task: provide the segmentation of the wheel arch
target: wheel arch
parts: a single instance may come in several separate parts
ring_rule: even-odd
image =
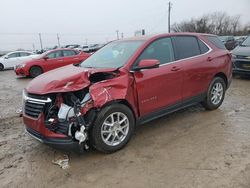
[[[223,79],[226,85],[226,88],[228,88],[228,79],[226,75],[227,74],[222,73],[224,72],[220,72],[216,74],[215,74],[214,78],[217,77],[219,77]]]
[[[125,99],[115,99],[117,100],[113,100],[108,102],[104,104],[101,108],[102,109],[113,104],[122,104],[126,106],[130,109],[133,114],[133,115],[136,122],[137,116],[131,104]]]

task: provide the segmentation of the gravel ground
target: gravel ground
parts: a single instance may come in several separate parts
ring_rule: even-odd
[[[57,165],[52,164],[52,160],[64,154],[38,142],[29,136],[25,134],[22,123],[22,119],[18,117],[15,111],[20,107],[22,90],[31,79],[17,79],[12,70],[0,72],[0,177],[1,187],[126,187],[207,187],[243,187],[250,188],[250,182],[250,78],[234,78],[231,86],[227,93],[223,105],[216,111],[206,111],[199,105],[189,108],[151,122],[137,128],[136,132],[129,144],[122,150],[113,154],[107,155],[92,151],[80,155],[68,152],[70,168],[63,170]]]

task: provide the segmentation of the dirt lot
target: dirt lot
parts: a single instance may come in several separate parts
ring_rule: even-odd
[[[230,187],[250,187],[250,79],[235,78],[227,94],[223,105],[216,111],[208,112],[198,105],[162,118],[137,128],[136,133],[125,149],[110,155],[104,155],[94,151],[80,155],[73,153],[69,154],[69,162],[70,168],[63,170],[58,166],[51,163],[54,158],[62,153],[42,144],[25,134],[21,120],[14,111],[21,105],[21,91],[31,79],[17,79],[12,71],[0,72],[0,177],[1,187],[125,187]]]

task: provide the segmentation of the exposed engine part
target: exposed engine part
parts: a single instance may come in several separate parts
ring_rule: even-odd
[[[89,79],[91,83],[95,83],[106,80],[111,79],[117,76],[117,73],[113,72],[99,72],[97,73],[91,74],[89,77]]]
[[[85,126],[81,126],[80,129],[80,131],[76,131],[75,134],[75,139],[79,141],[79,144],[83,143],[86,139],[87,137],[87,133],[85,131]]]
[[[62,103],[58,113],[58,117],[59,121],[68,121],[69,119],[70,118],[75,116],[74,110],[73,107],[71,107],[63,103],[63,105]]]
[[[96,116],[96,110],[92,109],[88,111],[83,115],[81,111],[88,102],[92,100],[90,93],[86,89],[84,90],[75,92],[63,93],[57,95],[58,97],[49,105],[45,114],[45,124],[48,129],[56,133],[63,134],[69,136],[78,141],[82,148],[86,150],[89,148],[88,143],[88,131],[90,126],[94,120]],[[80,94],[84,92],[84,95]]]

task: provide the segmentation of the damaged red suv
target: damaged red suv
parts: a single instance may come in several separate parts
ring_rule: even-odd
[[[201,102],[205,108],[209,110],[217,109],[222,104],[226,90],[230,85],[232,74],[231,54],[226,50],[220,48],[223,46],[217,36],[207,34],[187,33],[172,33],[116,41],[109,43],[78,66],[71,65],[48,72],[32,80],[23,93],[23,120],[28,133],[43,143],[62,149],[75,149],[84,151],[91,146],[104,153],[109,153],[119,150],[127,144],[135,130],[135,126],[152,120],[178,110]]]

